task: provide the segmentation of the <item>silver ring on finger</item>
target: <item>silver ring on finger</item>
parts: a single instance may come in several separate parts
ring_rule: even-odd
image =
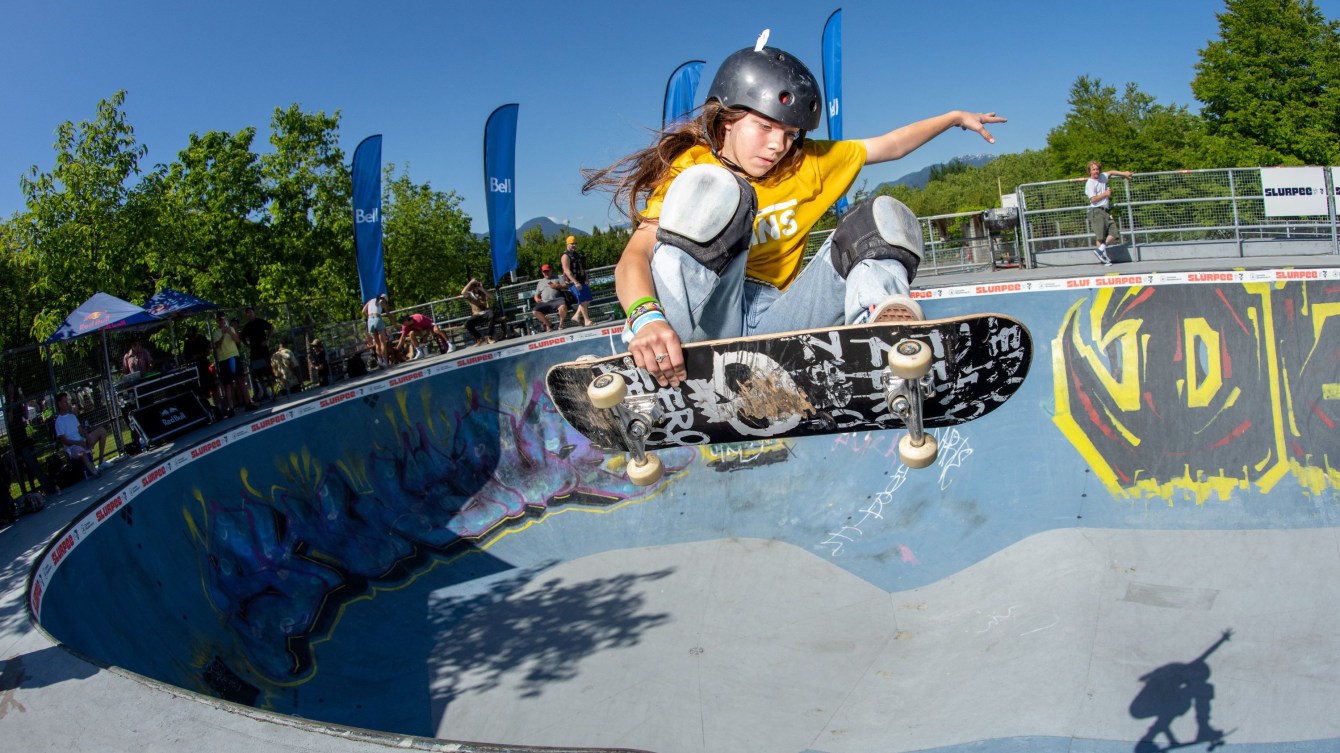
[[[668,354],[661,354],[656,356],[654,360],[658,364],[662,363],[666,359],[668,358]]]

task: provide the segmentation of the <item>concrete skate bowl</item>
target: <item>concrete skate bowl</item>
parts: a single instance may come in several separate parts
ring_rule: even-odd
[[[920,291],[937,317],[996,310],[1027,323],[1037,350],[1026,385],[1004,406],[979,420],[938,432],[938,463],[918,472],[899,465],[894,431],[665,451],[666,479],[647,489],[627,484],[618,457],[607,458],[558,419],[541,386],[548,364],[614,348],[614,337],[597,330],[449,361],[327,394],[183,450],[88,510],[52,543],[32,576],[29,605],[44,630],[80,654],[201,695],[270,713],[404,736],[531,746],[678,751],[1153,751],[1200,739],[1250,751],[1324,751],[1340,747],[1340,635],[1332,627],[1340,610],[1340,472],[1340,276],[1335,269],[1269,269],[977,283]]]

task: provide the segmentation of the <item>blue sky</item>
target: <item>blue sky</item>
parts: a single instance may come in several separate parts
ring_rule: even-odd
[[[347,160],[364,136],[382,133],[384,161],[409,166],[411,179],[460,195],[477,231],[486,231],[481,141],[485,119],[498,104],[520,102],[517,148],[517,216],[520,221],[544,214],[586,230],[611,223],[608,195],[581,196],[579,168],[604,165],[648,143],[648,128],[659,126],[665,78],[686,59],[707,61],[700,101],[720,59],[771,29],[771,44],[795,53],[819,75],[821,27],[833,9],[843,8],[845,136],[868,137],[950,109],[996,110],[1011,121],[995,127],[996,145],[955,129],[900,161],[869,167],[858,180],[871,186],[961,154],[1014,152],[1045,147],[1046,134],[1064,119],[1070,86],[1082,74],[1119,88],[1132,81],[1162,104],[1196,105],[1189,89],[1200,49],[1218,34],[1219,0],[1128,0],[1122,3],[859,0],[843,2],[575,2],[488,0],[435,2],[311,0],[209,2],[141,0],[132,3],[0,0],[5,21],[0,33],[0,62],[7,104],[0,125],[0,217],[24,208],[18,180],[31,166],[51,170],[55,127],[93,118],[97,101],[125,88],[125,111],[150,164],[172,162],[192,132],[258,127],[257,150],[268,150],[268,124],[275,108],[297,103],[306,111],[341,112],[340,136]],[[1316,4],[1329,19],[1340,15],[1340,0],[1321,0]]]

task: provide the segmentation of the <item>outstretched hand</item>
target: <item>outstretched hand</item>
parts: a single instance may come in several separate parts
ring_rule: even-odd
[[[1002,123],[1007,122],[1006,118],[998,116],[995,112],[977,113],[965,111],[961,113],[960,128],[977,132],[989,143],[995,144],[995,138],[984,125],[988,123]]]

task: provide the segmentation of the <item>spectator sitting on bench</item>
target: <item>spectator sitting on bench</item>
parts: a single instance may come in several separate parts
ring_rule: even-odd
[[[58,441],[63,445],[68,456],[83,463],[89,475],[97,478],[100,474],[93,460],[93,450],[100,447],[100,459],[105,462],[107,453],[105,442],[109,438],[106,430],[101,427],[85,427],[75,414],[71,412],[69,395],[64,391],[57,394],[57,415],[54,426]]]
[[[492,305],[493,301],[493,295],[478,279],[472,278],[461,291],[461,296],[465,299],[472,309],[472,315],[464,324],[466,330],[474,340],[474,345],[494,342],[494,332],[498,325],[496,313]],[[479,327],[484,324],[488,325],[487,335],[480,335]]]
[[[401,335],[395,345],[397,349],[404,348],[407,338],[410,346],[408,353],[408,360],[413,360],[427,356],[426,352],[418,339],[418,332],[430,332],[437,340],[441,353],[449,353],[452,349],[451,343],[445,335],[430,318],[422,314],[415,313],[407,316],[402,316],[399,321],[402,327]]]
[[[567,287],[567,283],[554,277],[551,266],[547,264],[542,264],[541,271],[543,278],[539,280],[533,299],[532,313],[546,333],[552,329],[546,314],[557,312],[558,316],[558,329],[563,329],[568,312],[568,306],[563,292]]]

